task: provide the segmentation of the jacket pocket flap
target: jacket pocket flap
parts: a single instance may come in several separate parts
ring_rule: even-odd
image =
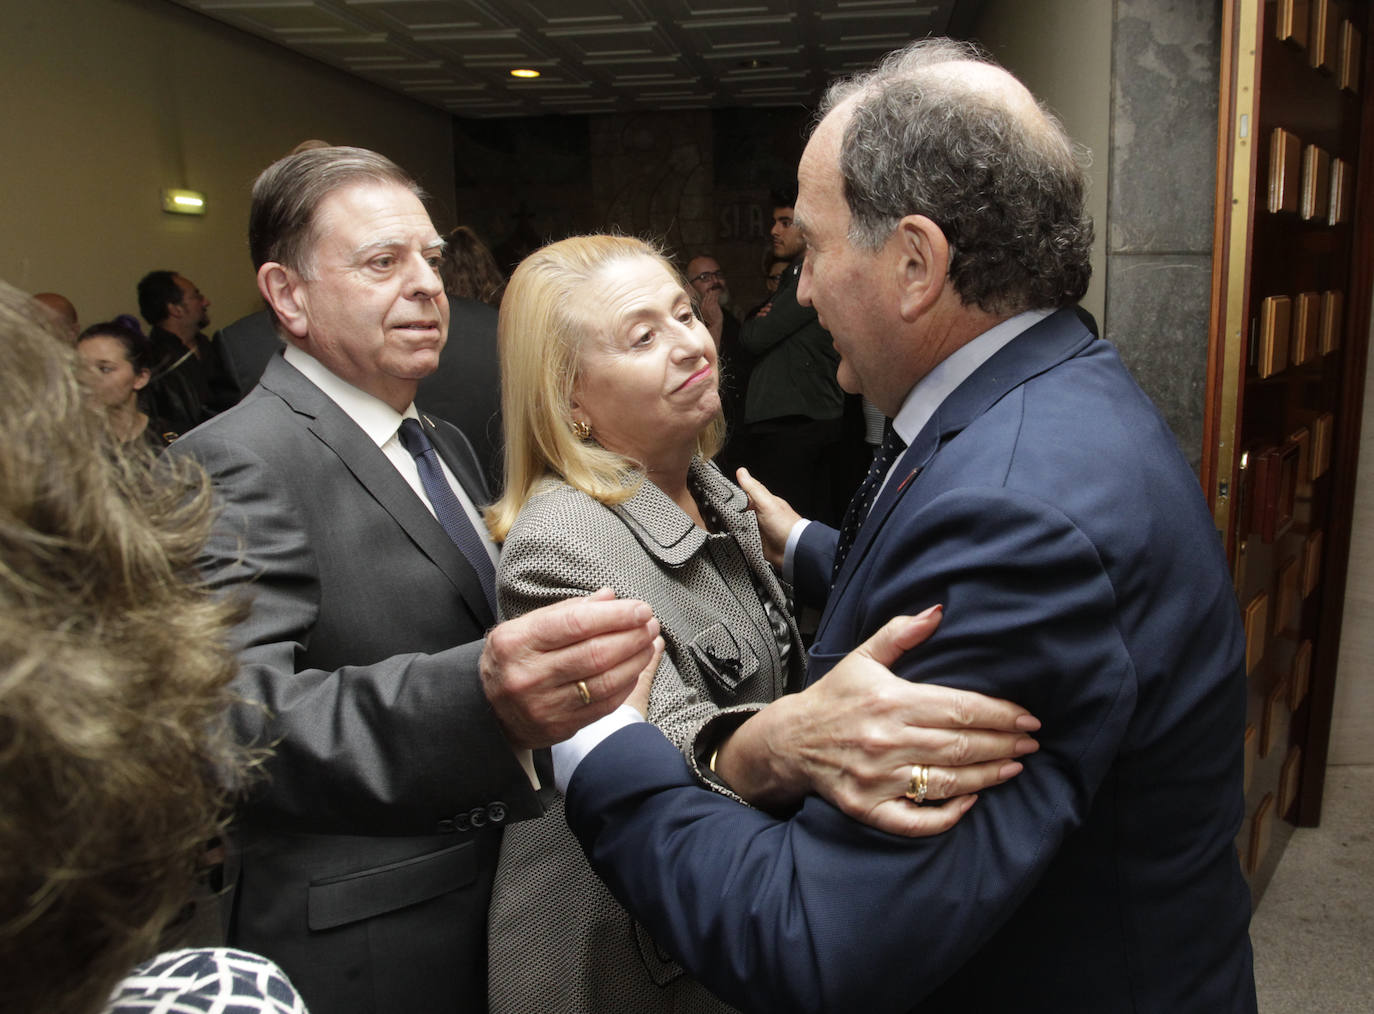
[[[752,676],[759,670],[760,663],[749,646],[742,647],[726,623],[717,622],[699,632],[690,643],[689,648],[705,675],[727,691],[733,693],[742,682]]]
[[[312,882],[308,889],[308,925],[311,930],[322,930],[369,918],[418,903],[465,886],[474,880],[476,873],[474,843],[467,842],[438,851],[376,868]]]

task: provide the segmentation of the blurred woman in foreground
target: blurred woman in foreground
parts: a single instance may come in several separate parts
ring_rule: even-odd
[[[131,967],[155,954],[164,930],[190,899],[200,857],[220,826],[229,788],[247,768],[224,725],[234,658],[226,640],[236,609],[212,598],[195,580],[194,563],[209,528],[210,493],[205,475],[181,463],[154,470],[124,455],[77,379],[77,355],[56,338],[33,302],[0,282],[0,987],[6,1011],[70,1014],[150,1009],[153,999],[229,997],[244,1011],[302,1011],[293,990],[272,964],[248,954],[224,950],[176,951],[130,975]]]

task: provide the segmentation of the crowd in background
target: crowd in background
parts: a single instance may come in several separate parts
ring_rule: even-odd
[[[729,435],[716,461],[727,476],[744,466],[813,518],[838,524],[852,491],[866,471],[882,432],[866,425],[859,397],[844,395],[835,381],[836,354],[813,309],[798,307],[794,293],[806,245],[790,221],[796,187],[782,187],[772,193],[773,225],[761,258],[761,276],[767,297],[737,316],[725,271],[709,252],[682,254],[677,261],[697,299],[697,312],[707,324],[721,356],[723,400]],[[111,430],[122,443],[141,441],[158,452],[182,434],[237,403],[253,388],[281,341],[269,311],[264,308],[210,332],[212,302],[194,282],[174,270],[150,270],[135,286],[141,320],[130,313],[80,328],[77,309],[66,297],[52,291],[34,295],[62,334],[74,342],[92,397],[105,409]],[[451,332],[464,352],[423,382],[418,404],[459,425],[476,446],[485,470],[494,481],[500,474],[500,406],[496,397],[496,314],[506,287],[506,275],[487,246],[469,226],[460,225],[447,233],[442,272],[452,311]],[[486,398],[454,380],[458,370],[490,380]],[[756,369],[762,374],[750,405],[748,392]],[[783,309],[769,320],[776,303]]]

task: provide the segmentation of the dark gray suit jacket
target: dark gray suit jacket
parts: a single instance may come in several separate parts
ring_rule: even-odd
[[[214,340],[234,377],[240,392],[246,394],[258,383],[268,363],[275,353],[283,347],[283,342],[276,329],[272,312],[266,308],[238,319],[215,333]]]
[[[235,632],[242,667],[235,686],[245,700],[232,717],[241,740],[276,750],[238,817],[234,837],[241,850],[229,942],[269,956],[285,969],[312,1009],[326,1012],[445,1011],[480,1006],[485,994],[485,919],[502,825],[541,813],[536,794],[501,733],[479,684],[478,665],[485,629],[492,621],[477,576],[420,499],[366,434],[301,373],[276,355],[259,384],[242,403],[178,441],[173,450],[197,458],[211,474],[222,511],[202,565],[212,586],[250,597],[251,613]],[[431,421],[425,426],[441,456],[477,503],[485,500],[485,487],[469,446],[458,429]]]

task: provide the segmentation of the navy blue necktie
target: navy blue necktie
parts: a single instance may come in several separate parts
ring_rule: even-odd
[[[867,474],[848,506],[840,531],[832,572],[832,583],[839,572],[856,539],[859,530],[867,516],[890,468],[907,446],[905,441],[898,435],[890,419],[884,422],[884,437]]]
[[[495,570],[485,545],[443,473],[439,458],[430,440],[416,418],[402,419],[398,436],[402,444],[415,460],[422,486],[440,524],[463,553],[477,574],[493,618],[497,616],[495,593]]]

